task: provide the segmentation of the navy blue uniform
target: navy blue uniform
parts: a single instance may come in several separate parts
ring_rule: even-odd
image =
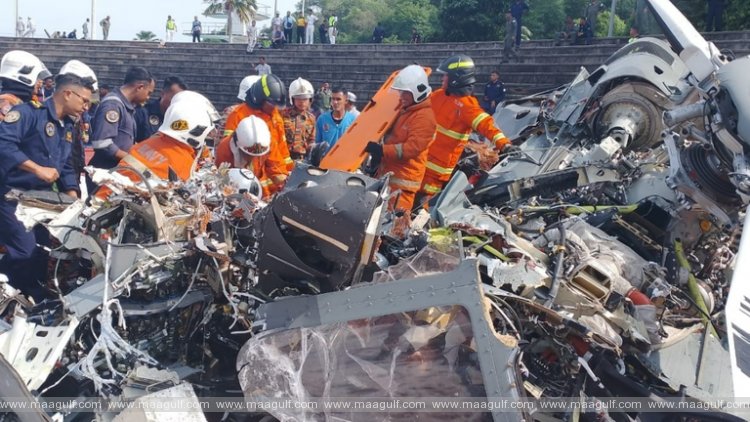
[[[136,134],[136,124],[134,118],[135,106],[123,96],[121,90],[117,89],[110,93],[101,101],[91,122],[91,144],[94,149],[94,156],[89,164],[95,167],[107,169],[115,167],[119,161],[115,154],[121,150],[127,152],[132,148]]]
[[[42,167],[56,168],[61,177],[54,184],[60,192],[72,190],[79,191],[78,178],[74,171],[70,158],[73,139],[73,121],[68,118],[58,120],[53,100],[51,98],[41,105],[23,104],[14,107],[0,125],[0,228],[0,243],[6,247],[7,253],[3,260],[2,271],[8,275],[12,284],[38,299],[43,295],[38,283],[46,281],[46,252],[36,247],[37,243],[45,245],[48,241],[48,235],[44,229],[38,226],[33,232],[27,232],[15,216],[17,202],[5,200],[4,196],[11,188],[43,190],[53,190],[53,184],[47,183],[31,173],[20,169],[18,166],[29,159]]]
[[[525,11],[529,11],[529,8],[525,1],[518,2],[514,2],[510,7],[510,12],[513,18],[515,18],[517,23],[515,43],[516,47],[520,47],[521,40],[522,18]]]
[[[726,5],[724,0],[707,0],[708,8],[706,18],[706,32],[717,31],[723,31],[723,18],[724,10]]]
[[[496,106],[505,99],[506,91],[503,83],[499,79],[495,82],[490,81],[486,84],[484,92],[484,96],[481,102],[481,106],[486,112],[490,114],[494,114]],[[492,105],[493,101],[495,104],[494,108]]]
[[[156,133],[164,120],[164,116],[161,111],[160,103],[160,99],[154,99],[147,102],[145,105],[137,107],[135,111],[136,131],[136,135],[134,139],[135,143],[137,143],[149,138]]]

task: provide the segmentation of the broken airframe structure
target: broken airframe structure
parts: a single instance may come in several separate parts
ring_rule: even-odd
[[[457,173],[433,205],[429,217],[419,214],[403,239],[388,235],[397,218],[387,211],[388,180],[300,165],[270,204],[252,195],[254,183],[239,184],[229,171],[206,166],[187,183],[138,183],[95,169],[92,176],[113,190],[107,201],[60,203],[60,197],[13,191],[20,202],[19,217],[30,226],[42,222],[59,242],[51,251],[50,288],[60,297],[34,306],[5,283],[1,292],[0,351],[4,376],[3,396],[34,400],[71,396],[137,400],[152,397],[229,397],[241,390],[245,399],[458,398],[490,401],[571,398],[602,400],[619,397],[702,402],[748,394],[747,319],[748,238],[741,235],[750,191],[750,98],[747,80],[750,58],[733,58],[703,39],[668,0],[650,0],[649,6],[664,30],[666,41],[645,38],[625,46],[591,74],[584,71],[566,88],[501,105],[494,118],[520,148],[488,172]],[[567,408],[555,411],[527,410],[418,414],[400,410],[369,414],[338,410],[276,408],[268,411],[279,420],[465,419],[470,420],[652,420],[660,414]],[[730,409],[716,408],[706,413],[685,410],[677,417],[735,421]],[[81,415],[73,408],[56,415],[69,421]],[[42,420],[48,415],[19,413],[21,420]]]

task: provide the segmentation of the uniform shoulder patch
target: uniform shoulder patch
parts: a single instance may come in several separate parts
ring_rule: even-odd
[[[48,122],[45,127],[45,132],[48,137],[51,137],[55,135],[56,131],[54,123],[50,122]]]
[[[120,119],[120,113],[116,110],[110,110],[105,113],[105,118],[107,122],[112,123],[117,123]]]
[[[14,123],[20,120],[21,114],[19,111],[15,110],[11,110],[5,117],[3,121],[7,123]]]
[[[157,126],[160,125],[161,121],[161,119],[156,115],[150,115],[148,119],[149,120],[149,124],[153,126]]]

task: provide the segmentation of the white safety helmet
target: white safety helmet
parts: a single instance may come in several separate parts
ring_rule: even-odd
[[[244,102],[246,97],[247,90],[257,81],[262,77],[259,75],[249,75],[242,79],[239,85],[239,89],[237,97],[240,100]]]
[[[357,99],[357,96],[352,92],[347,92],[347,100],[348,102],[353,104],[356,103]]]
[[[289,98],[292,103],[295,97],[300,97],[305,99],[309,99],[313,98],[314,90],[312,84],[308,81],[300,77],[293,81],[289,86]]]
[[[61,67],[59,73],[61,75],[71,74],[80,77],[83,83],[91,87],[93,91],[98,91],[98,83],[96,75],[90,67],[82,62],[77,60],[70,60]]]
[[[262,186],[252,170],[243,168],[230,168],[227,175],[231,185],[238,189],[239,193],[247,192],[259,197],[263,195]]]
[[[396,77],[392,85],[392,89],[411,92],[415,103],[419,103],[425,100],[431,93],[431,88],[428,81],[428,76],[422,67],[418,65],[409,65],[400,71]]]
[[[184,90],[177,93],[173,96],[171,100],[170,105],[183,101],[187,101],[199,103],[203,103],[207,107],[213,123],[215,123],[221,120],[221,115],[216,109],[208,98],[197,92],[188,90]]]
[[[0,62],[0,78],[4,78],[15,81],[30,87],[33,87],[39,79],[44,79],[52,75],[39,58],[32,54],[21,50],[12,50],[5,54]]]
[[[271,136],[267,123],[257,116],[250,116],[241,120],[233,135],[233,139],[239,149],[244,153],[251,156],[261,156],[266,154],[270,151]]]
[[[201,148],[205,145],[205,140],[208,135],[214,128],[211,112],[212,106],[208,103],[199,99],[197,100],[183,99],[183,100],[171,103],[165,114],[164,120],[158,131],[197,150]]]

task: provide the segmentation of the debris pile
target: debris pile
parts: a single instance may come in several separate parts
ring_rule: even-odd
[[[489,169],[482,147],[467,148],[465,161],[439,196],[407,226],[388,210],[388,180],[298,164],[282,190],[268,204],[258,199],[259,185],[232,170],[207,166],[188,182],[139,183],[91,168],[92,178],[112,191],[108,199],[60,203],[61,197],[11,191],[20,204],[18,215],[29,227],[42,223],[59,243],[51,251],[49,288],[59,298],[34,305],[5,283],[0,292],[0,348],[3,370],[15,375],[17,397],[103,397],[122,400],[142,399],[154,393],[190,398],[243,396],[247,400],[430,397],[525,400],[639,398],[655,402],[670,400],[709,402],[715,398],[740,396],[736,365],[748,338],[731,319],[744,272],[734,266],[749,253],[739,248],[750,190],[748,107],[742,78],[750,69],[750,58],[730,59],[687,29],[669,1],[650,1],[651,8],[662,17],[670,43],[645,37],[625,46],[592,74],[584,70],[569,86],[499,106],[494,118],[518,147]],[[428,419],[569,420],[584,416],[574,409],[538,412],[504,411],[430,414]],[[279,420],[373,420],[373,414],[339,410],[277,408],[266,411]],[[637,420],[641,412],[620,413],[599,409],[585,415],[592,420]],[[734,420],[729,410],[717,407],[710,413],[682,412],[684,419]],[[415,420],[422,414],[396,409],[377,414],[383,420]],[[699,38],[705,46],[685,48]],[[59,414],[72,420],[76,411]]]

